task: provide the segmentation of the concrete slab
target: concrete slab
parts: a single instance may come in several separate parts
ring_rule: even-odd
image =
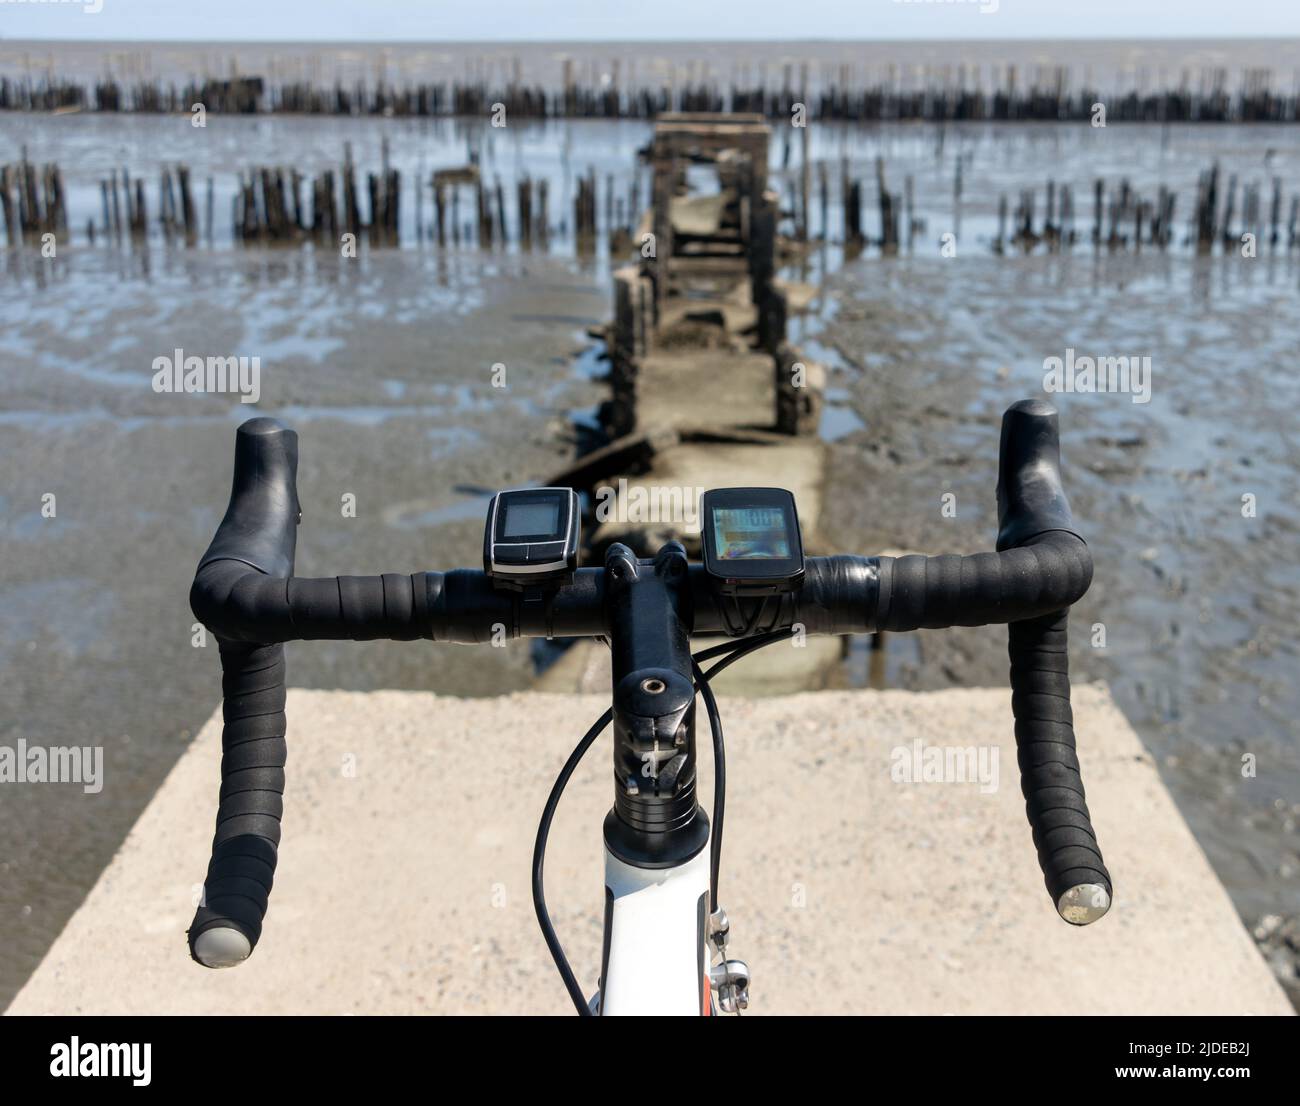
[[[821,551],[818,524],[822,511],[825,470],[825,445],[816,439],[791,437],[770,445],[741,442],[684,443],[656,453],[651,472],[627,476],[625,486],[612,479],[602,481],[614,491],[609,501],[609,518],[592,533],[594,544],[620,539],[630,526],[646,524],[679,534],[692,556],[698,556],[700,524],[697,495],[693,497],[685,490],[751,486],[774,486],[788,489],[795,498],[806,554],[813,555]],[[636,505],[659,504],[653,520],[644,520],[645,507]],[[666,489],[683,489],[676,499],[664,493]],[[628,502],[622,502],[624,486]]]
[[[764,700],[724,699],[730,785],[721,897],[732,919],[733,950],[754,969],[752,1012],[1286,1014],[1292,1010],[1247,935],[1134,734],[1101,685],[1075,689],[1091,809],[1118,889],[1110,916],[1079,930],[1059,921],[1042,886],[1019,796],[1007,693],[1003,690],[827,692]],[[556,770],[606,698],[532,694],[468,701],[407,692],[354,693],[292,690],[289,700],[291,758],[280,869],[262,942],[247,964],[215,973],[190,962],[183,937],[206,860],[217,790],[219,717],[210,721],[178,763],[9,1013],[565,1013],[569,1007],[534,921],[529,895],[529,861],[536,820]],[[548,895],[559,931],[585,987],[595,986],[601,915],[600,821],[611,802],[608,744],[602,740],[574,776],[556,823],[548,863]],[[978,784],[910,784],[891,781],[891,751],[919,741],[996,749],[1000,785],[985,795]]]
[[[817,544],[817,521],[821,518],[825,475],[825,446],[818,441],[804,438],[791,438],[778,445],[719,442],[703,444],[684,444],[656,455],[653,472],[628,478],[628,486],[699,488],[704,489],[743,486],[774,486],[786,488],[795,498],[807,553],[812,554]],[[683,520],[683,533],[697,543],[699,535],[699,519]]]
[[[704,427],[716,430],[732,427],[772,428],[775,421],[775,388],[773,360],[765,354],[737,354],[723,349],[684,353],[654,353],[643,361],[637,384],[637,418],[639,426]]]

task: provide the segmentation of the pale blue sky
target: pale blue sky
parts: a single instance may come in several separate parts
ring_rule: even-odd
[[[1251,37],[1300,35],[1300,4],[1295,0],[1029,0],[651,0],[339,0],[0,0],[0,38],[78,39],[427,41],[626,40],[718,40],[1046,38]]]

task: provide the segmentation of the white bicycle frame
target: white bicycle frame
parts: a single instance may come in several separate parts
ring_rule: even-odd
[[[602,1015],[708,1015],[713,1011],[709,980],[708,915],[710,860],[707,846],[682,866],[660,869],[632,867],[605,850],[606,903],[600,992],[593,1001],[595,1011]]]

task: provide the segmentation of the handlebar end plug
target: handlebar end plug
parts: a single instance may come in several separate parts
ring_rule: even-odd
[[[232,967],[244,961],[251,954],[252,948],[248,939],[240,930],[227,926],[215,926],[204,931],[193,941],[193,952],[195,959],[205,966],[213,969]]]
[[[1073,925],[1080,926],[1092,924],[1104,916],[1110,908],[1112,899],[1108,889],[1100,884],[1085,883],[1071,887],[1061,895],[1057,901],[1057,910],[1062,919]]]

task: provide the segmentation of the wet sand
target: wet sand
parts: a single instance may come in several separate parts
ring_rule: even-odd
[[[1294,270],[1268,261],[1084,257],[961,264],[922,260],[857,264],[835,276],[820,343],[835,368],[833,424],[849,428],[837,442],[823,527],[836,547],[971,551],[990,547],[996,531],[996,458],[1000,412],[1018,397],[1043,394],[1043,359],[1075,347],[1079,353],[1152,356],[1152,400],[1136,405],[1130,395],[1057,394],[1067,491],[1094,554],[1095,582],[1072,616],[1071,659],[1075,679],[1104,679],[1155,758],[1163,776],[1249,927],[1264,933],[1300,916],[1300,759],[1297,752],[1296,624],[1300,619],[1296,478],[1300,386],[1289,367],[1296,343]],[[915,689],[1006,684],[1006,632],[989,628],[920,633],[890,640],[885,664],[889,685]],[[1295,951],[1275,934],[1273,963],[1296,997]],[[867,655],[861,650],[849,680],[866,681]],[[956,518],[943,517],[941,496],[956,495]],[[1256,496],[1256,518],[1241,514],[1245,494]],[[1254,776],[1243,776],[1243,757],[1253,758]]]
[[[532,479],[569,458],[567,409],[596,403],[596,386],[572,369],[584,328],[604,318],[606,289],[564,261],[438,262],[430,255],[385,252],[349,267],[332,259],[227,253],[156,265],[149,277],[118,273],[102,254],[83,252],[63,260],[35,306],[30,282],[0,298],[5,371],[0,376],[0,496],[6,524],[0,543],[0,664],[5,688],[0,743],[103,745],[106,785],[94,796],[74,785],[6,786],[0,808],[0,835],[10,844],[0,864],[0,907],[7,943],[0,965],[0,1007],[25,979],[221,695],[216,647],[193,648],[188,583],[228,499],[235,426],[257,412],[281,415],[300,432],[302,510],[297,565],[300,574],[402,572],[476,564],[481,557],[481,520],[488,492]],[[321,643],[292,649],[288,664],[294,686],[438,689],[483,696],[526,686],[533,670],[526,650],[429,650],[394,644]],[[254,408],[221,396],[154,394],[151,359],[172,350],[261,353],[262,401]],[[490,369],[504,363],[508,388],[493,388]],[[56,517],[41,518],[42,495],[55,493]],[[355,495],[356,517],[343,517],[342,495]]]

